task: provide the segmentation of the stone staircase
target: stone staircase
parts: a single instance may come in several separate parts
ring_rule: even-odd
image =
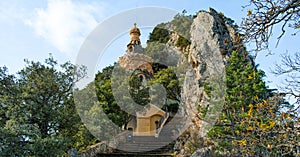
[[[165,125],[162,129],[158,137],[150,136],[133,136],[131,140],[130,141],[122,142],[118,144],[117,149],[115,149],[113,153],[109,154],[98,154],[98,156],[133,156],[131,157],[139,156],[143,156],[147,157],[147,156],[151,157],[158,156],[164,157],[162,156],[172,156],[173,149],[176,138],[175,134],[176,135],[179,135],[178,126],[185,122],[182,118],[169,118]]]
[[[167,152],[171,149],[173,148],[169,146],[170,142],[173,142],[167,137],[158,137],[158,138],[150,136],[134,136],[131,141],[123,143],[120,143],[117,148],[118,148],[117,152],[123,152],[121,153],[130,152],[135,153],[144,152],[148,152],[148,155],[151,151],[151,154],[159,154]]]

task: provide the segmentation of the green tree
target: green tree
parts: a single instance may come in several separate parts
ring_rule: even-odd
[[[179,56],[178,52],[175,51],[175,49],[173,49],[164,44],[158,42],[158,41],[155,41],[147,43],[147,47],[145,49],[145,54],[149,56],[153,59],[155,65],[156,64],[164,64],[164,66],[176,66],[178,62],[180,56]]]
[[[70,148],[71,148],[75,140],[72,136],[78,131],[77,125],[81,123],[79,118],[75,110],[75,106],[73,102],[72,91],[73,83],[84,77],[85,73],[84,68],[75,66],[67,62],[67,63],[60,65],[51,57],[45,60],[45,64],[38,62],[33,62],[26,61],[27,65],[15,76],[5,74],[5,68],[1,68],[1,92],[0,96],[1,106],[1,130],[0,154],[4,156],[6,155],[21,156],[44,156],[53,155],[51,156],[61,155]]]
[[[7,104],[15,100],[9,98],[15,91],[16,86],[15,77],[11,75],[7,74],[8,73],[8,69],[5,67],[1,68],[0,69],[0,108],[1,106],[0,115],[0,127],[2,128],[4,127],[6,122],[9,118],[6,112],[8,110],[8,106]]]
[[[155,41],[161,43],[165,43],[163,44],[167,43],[170,38],[170,34],[171,34],[169,30],[165,29],[164,28],[164,24],[160,24],[156,26],[150,34],[149,39],[148,41],[147,39],[147,43],[153,42]]]
[[[114,66],[108,66],[103,69],[101,73],[100,71],[96,76],[96,80],[95,81],[97,97],[104,111],[112,121],[120,127],[127,124],[131,119],[131,115],[122,110],[119,105],[116,101],[112,92],[112,75],[114,68]],[[123,69],[118,69],[121,70]]]
[[[193,17],[192,15],[188,16],[183,13],[181,14],[177,14],[170,23],[171,25],[171,29],[187,40],[190,40],[190,29],[193,21]]]
[[[217,123],[209,133],[209,137],[213,140],[218,141],[218,150],[232,152],[234,155],[236,150],[240,152],[235,153],[241,155],[241,149],[234,147],[233,143],[236,141],[240,141],[245,140],[244,134],[242,132],[246,131],[245,121],[248,116],[248,112],[252,112],[253,108],[249,107],[250,104],[254,104],[264,99],[267,99],[270,93],[262,79],[264,75],[263,71],[259,70],[252,66],[251,61],[244,54],[233,51],[231,56],[226,67],[227,83],[226,98],[226,103]]]
[[[131,119],[135,117],[135,113],[142,110],[142,107],[152,102],[158,103],[162,101],[156,101],[155,96],[163,96],[156,93],[160,91],[152,91],[154,97],[150,97],[150,86],[155,84],[159,84],[163,86],[166,90],[166,94],[169,104],[171,110],[176,110],[176,106],[180,100],[180,90],[179,82],[177,78],[175,73],[169,68],[155,64],[153,66],[154,72],[153,76],[149,72],[137,69],[134,71],[127,71],[117,66],[109,66],[105,68],[100,72],[96,75],[95,85],[96,89],[97,97],[99,104],[107,116],[116,124],[120,127],[122,126],[126,126]],[[129,72],[132,75],[128,75]],[[141,79],[141,73],[143,76]],[[129,110],[132,113],[128,113]]]
[[[282,37],[290,32],[293,37],[298,34],[300,26],[299,16],[300,4],[300,0],[289,0],[285,1],[281,0],[277,0],[271,1],[267,0],[263,1],[257,0],[250,0],[249,5],[245,6],[248,10],[247,15],[242,22],[241,29],[244,34],[244,41],[249,42],[253,42],[257,45],[255,50],[258,52],[261,50],[268,49],[271,42],[272,37],[277,36],[277,47]],[[281,63],[276,65],[276,67],[273,72],[277,76],[284,76],[285,79],[280,87],[281,92],[280,97],[284,97],[286,100],[292,97],[297,100],[295,102],[291,101],[290,104],[281,105],[282,109],[278,110],[280,117],[276,122],[276,124],[281,124],[279,129],[278,128],[286,140],[282,140],[282,136],[272,135],[281,140],[279,145],[278,144],[272,145],[274,150],[280,151],[282,155],[296,156],[300,145],[289,142],[294,140],[299,141],[299,129],[295,129],[293,128],[299,126],[299,113],[296,111],[299,110],[299,63],[299,53],[297,52],[292,55],[287,54],[283,54]],[[280,29],[278,32],[276,28]],[[280,105],[280,103],[276,105]]]
[[[214,151],[215,154],[229,156],[292,156],[296,155],[297,149],[297,145],[294,143],[299,139],[296,132],[298,132],[292,128],[296,119],[293,114],[282,112],[281,108],[285,106],[289,106],[289,103],[285,102],[282,95],[274,93],[272,90],[268,89],[262,79],[264,75],[263,71],[259,70],[255,67],[253,67],[250,61],[242,53],[232,52],[232,56],[229,60],[229,64],[226,66],[227,78],[226,104],[215,126],[210,130],[208,134],[210,141],[215,144],[216,148]]]
[[[180,102],[181,98],[181,88],[179,80],[174,72],[175,68],[173,67],[166,67],[168,68],[163,68],[158,71],[154,74],[153,79],[149,81],[151,85],[157,84],[162,85],[166,93],[166,104],[164,104],[165,106],[163,107],[168,109],[168,111],[170,111],[177,112],[178,106]],[[158,89],[157,91],[153,91],[158,93],[160,92]],[[157,95],[160,96],[162,95]]]

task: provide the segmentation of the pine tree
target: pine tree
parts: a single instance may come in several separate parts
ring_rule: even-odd
[[[254,119],[250,119],[254,111],[254,105],[261,102],[265,101],[271,95],[270,90],[268,90],[263,79],[264,75],[263,71],[259,70],[251,64],[251,60],[242,53],[240,53],[233,51],[226,67],[227,83],[226,98],[226,103],[222,112],[215,126],[210,131],[208,134],[210,138],[214,141],[218,141],[217,151],[228,152],[234,155],[240,155],[245,153],[245,150],[241,148],[251,143],[249,140],[250,136],[255,136],[254,132],[250,130]],[[261,117],[259,118],[266,119],[265,117]]]

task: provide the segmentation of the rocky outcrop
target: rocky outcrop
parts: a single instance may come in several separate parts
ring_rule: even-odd
[[[138,69],[149,71],[147,72],[153,73],[152,65],[153,61],[151,57],[145,55],[140,53],[135,53],[129,52],[124,55],[120,57],[118,62],[120,66],[121,67],[128,70],[134,70],[140,68]]]
[[[206,134],[216,121],[219,113],[220,113],[225,102],[225,92],[226,84],[225,80],[226,78],[225,67],[232,51],[237,49],[238,41],[236,32],[231,20],[225,17],[221,14],[210,8],[209,11],[200,11],[197,16],[193,21],[190,32],[191,37],[190,41],[191,43],[188,56],[188,61],[191,65],[188,69],[186,75],[182,93],[182,100],[186,106],[187,113],[192,120],[192,123],[187,131],[178,140],[176,145],[180,151],[177,156],[206,156],[212,148],[212,144],[208,144],[204,142],[206,138]],[[207,93],[208,89],[205,89],[205,84],[211,86],[210,93]]]

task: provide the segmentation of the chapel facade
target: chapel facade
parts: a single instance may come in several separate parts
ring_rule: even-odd
[[[130,41],[127,45],[127,49],[125,54],[119,58],[118,62],[120,67],[126,70],[132,71],[141,78],[141,80],[146,81],[151,78],[144,73],[153,74],[152,64],[153,62],[152,58],[144,54],[144,50],[141,45],[140,37],[141,33],[139,29],[135,23],[132,29],[131,27],[129,34],[130,36]],[[154,104],[150,104],[142,111],[136,112],[135,118],[132,119],[127,125],[126,130],[131,130],[134,136],[158,136],[159,131],[168,118],[169,114],[158,107]]]

